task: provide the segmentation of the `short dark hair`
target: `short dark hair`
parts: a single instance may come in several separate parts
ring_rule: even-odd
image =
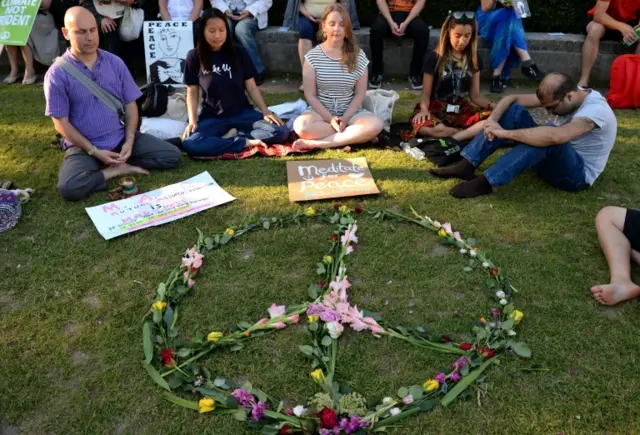
[[[539,100],[541,100],[546,96],[551,97],[553,101],[560,100],[570,92],[576,91],[578,90],[577,83],[569,76],[563,73],[555,72],[546,75],[545,77],[536,90],[536,94]]]

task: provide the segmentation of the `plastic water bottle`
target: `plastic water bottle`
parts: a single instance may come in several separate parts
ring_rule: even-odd
[[[419,161],[424,159],[425,157],[425,153],[420,149],[416,147],[411,147],[408,143],[404,142],[400,142],[400,146],[403,150],[406,153],[415,159]]]

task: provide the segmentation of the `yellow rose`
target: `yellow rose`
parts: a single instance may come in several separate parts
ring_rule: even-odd
[[[430,392],[436,390],[440,387],[440,384],[434,379],[428,379],[423,385],[423,387],[426,392]]]
[[[199,412],[202,413],[210,412],[214,410],[215,408],[215,400],[211,398],[207,397],[205,397],[199,401]]]
[[[340,206],[339,210],[342,214],[346,214],[349,210],[349,208],[345,205],[341,205],[343,206]]]
[[[153,312],[154,311],[163,311],[167,304],[166,302],[162,301],[157,301],[153,303],[151,308]]]
[[[333,259],[332,256],[324,256],[323,259],[323,263],[327,264],[327,265],[332,263]]]
[[[446,229],[442,228],[438,231],[438,235],[441,237],[446,237],[447,235]]]
[[[312,315],[308,316],[308,322],[311,323],[315,323],[319,321],[319,316],[317,315]]]
[[[523,319],[524,315],[524,313],[518,310],[514,310],[509,316],[509,318],[513,320],[515,324],[517,324]]]
[[[323,369],[317,369],[313,371],[310,374],[314,381],[320,384],[324,383],[325,379],[325,376],[322,370]]]
[[[315,215],[315,211],[313,207],[309,207],[305,210],[304,214],[308,217],[311,217]]]
[[[207,337],[207,340],[210,342],[216,342],[221,338],[223,337],[223,333],[219,332],[210,332]]]
[[[235,231],[233,229],[229,228],[225,230],[224,234],[228,235],[232,237],[235,233]]]
[[[486,319],[485,317],[481,317],[480,320],[481,323],[486,323]]]

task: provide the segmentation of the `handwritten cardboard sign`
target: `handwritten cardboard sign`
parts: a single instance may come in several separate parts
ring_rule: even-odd
[[[289,197],[291,202],[294,202],[375,194],[379,192],[364,157],[330,160],[300,161],[287,162]]]
[[[85,209],[101,235],[107,240],[142,229],[167,223],[234,200],[235,198],[222,189],[215,181],[207,171],[185,181],[128,198]]]
[[[184,71],[188,52],[194,48],[192,22],[188,21],[145,21],[143,29],[145,52],[145,57],[147,68],[147,82],[151,82],[178,87],[184,86]]]

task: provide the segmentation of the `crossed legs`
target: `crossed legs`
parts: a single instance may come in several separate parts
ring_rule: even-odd
[[[294,129],[300,138],[294,142],[293,146],[299,149],[328,148],[340,147],[353,144],[358,144],[367,142],[375,138],[382,131],[384,124],[382,120],[375,115],[367,113],[354,116],[347,127],[341,132],[336,132],[331,125],[322,119],[320,115],[314,112],[307,112],[297,118],[294,124]]]
[[[625,221],[627,214],[627,210],[619,207],[605,207],[598,214],[596,218],[596,227],[600,244],[608,264],[610,272],[610,284],[596,285],[591,290],[594,298],[603,305],[613,305],[632,298],[640,296],[640,287],[631,281],[630,269],[632,260],[640,265],[640,253],[632,248],[629,240],[624,233]]]

